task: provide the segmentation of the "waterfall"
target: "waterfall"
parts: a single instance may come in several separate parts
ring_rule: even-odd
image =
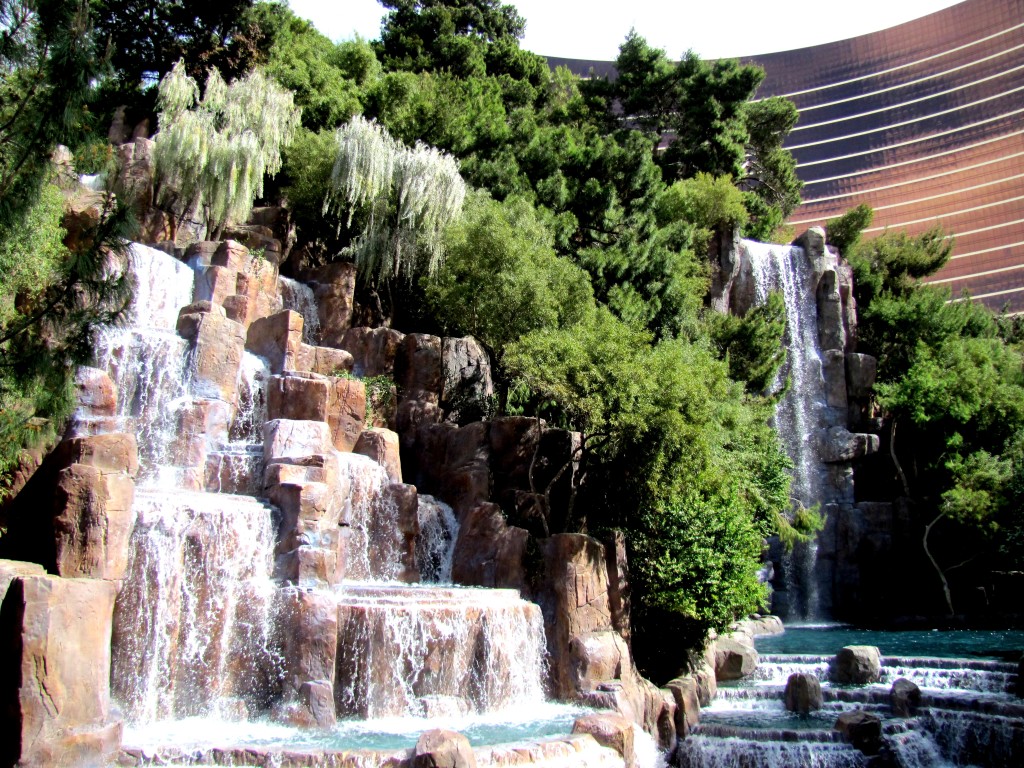
[[[305,284],[282,276],[278,278],[278,285],[282,300],[284,309],[296,311],[303,317],[303,342],[310,345],[318,345],[320,337],[320,322],[314,294],[311,288]]]
[[[821,362],[818,352],[818,323],[813,266],[802,248],[741,240],[740,247],[751,267],[755,286],[755,299],[760,304],[765,302],[771,292],[779,292],[784,299],[787,320],[784,341],[786,360],[779,370],[772,390],[779,393],[789,383],[776,409],[775,426],[787,453],[793,462],[791,493],[794,503],[809,508],[823,500],[823,481],[818,446],[818,434],[825,405]],[[814,571],[817,560],[817,540],[798,545],[784,557],[782,577],[791,595],[783,613],[805,619],[817,618],[819,611],[818,585]]]
[[[187,361],[187,342],[176,334],[175,329],[179,309],[192,301],[193,273],[186,265],[161,251],[133,243],[129,252],[128,266],[134,282],[134,291],[124,324],[99,330],[95,346],[96,365],[109,372],[118,390],[117,414],[128,424],[134,423],[140,454],[140,485],[158,485],[160,476],[159,467],[170,463],[173,443],[178,432],[180,411],[188,402],[189,381]]]
[[[398,511],[393,499],[383,491],[390,482],[384,468],[368,457],[356,454],[338,453],[340,471],[348,480],[349,493],[342,519],[348,521],[345,557],[347,568],[346,577],[353,581],[392,582],[397,580],[401,571],[401,551],[403,536],[399,526]]]
[[[339,596],[339,631],[336,700],[342,713],[364,717],[421,716],[479,713],[543,703],[544,642],[543,621],[539,607],[522,600],[515,590],[390,588],[347,586]]]
[[[198,493],[138,493],[134,505],[138,518],[132,538],[128,572],[115,606],[112,688],[132,721],[141,722],[198,715],[241,716],[265,703],[275,686],[277,659],[273,646],[273,584],[269,579],[274,541],[269,508],[255,499]]]
[[[420,531],[417,543],[417,559],[421,581],[442,584],[451,584],[451,578],[455,543],[459,532],[459,526],[456,515],[450,506],[428,495],[419,495],[418,518]]]

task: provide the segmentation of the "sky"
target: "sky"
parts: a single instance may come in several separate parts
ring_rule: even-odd
[[[631,27],[674,59],[691,49],[704,58],[736,57],[800,48],[844,39],[893,26],[956,4],[956,0],[859,0],[853,3],[830,0],[627,0],[615,3],[603,0],[511,0],[528,23],[521,47],[542,55],[612,61]],[[356,34],[371,40],[379,37],[380,21],[386,10],[374,0],[288,0],[293,12],[312,21],[320,31],[335,41],[352,38]]]

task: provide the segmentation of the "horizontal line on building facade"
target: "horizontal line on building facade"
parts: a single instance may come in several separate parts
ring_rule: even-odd
[[[1024,107],[979,121],[938,132],[906,141],[874,148],[850,154],[796,164],[798,168],[824,164],[871,154],[917,143],[956,133],[1019,114],[1024,112]],[[951,151],[962,151],[963,147]]]
[[[858,95],[823,103],[805,106],[800,108],[801,113],[829,107],[878,95],[902,88],[909,87],[971,67],[975,66],[1024,48],[1023,43],[1005,49],[993,54],[948,69],[884,88]]]
[[[964,50],[1010,33],[1024,26],[1024,22],[979,39],[917,60],[879,71],[822,86],[795,91],[779,95],[786,98],[824,90],[872,78],[911,67],[946,56],[959,51]]]

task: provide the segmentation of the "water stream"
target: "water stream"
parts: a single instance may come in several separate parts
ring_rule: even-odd
[[[802,248],[742,240],[739,246],[750,265],[755,285],[755,300],[759,304],[766,302],[770,293],[777,292],[783,297],[786,309],[786,327],[784,339],[786,358],[772,386],[772,392],[785,392],[776,409],[774,424],[793,463],[791,493],[794,507],[810,508],[824,500],[824,483],[818,445],[818,435],[825,403],[821,361],[818,352],[818,325],[813,266]],[[785,605],[774,605],[773,610],[786,618],[809,620],[820,617],[819,577],[815,572],[818,544],[813,540],[806,544],[797,544],[792,551],[783,555],[779,580],[784,588]]]

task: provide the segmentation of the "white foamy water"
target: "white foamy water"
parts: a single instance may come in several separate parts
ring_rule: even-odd
[[[319,343],[320,335],[320,321],[313,290],[306,284],[279,275],[278,284],[283,304],[283,309],[297,311],[303,318],[303,342],[314,346]]]
[[[216,713],[238,701],[237,714],[258,708],[276,685],[273,613],[274,586],[270,579],[274,539],[269,508],[252,498],[201,493],[136,493],[134,508],[138,518],[132,537],[128,572],[115,606],[111,688],[131,721],[142,723],[171,718]]]
[[[419,535],[417,542],[417,561],[421,581],[442,584],[451,584],[451,578],[455,543],[459,532],[459,525],[455,514],[451,507],[431,496],[420,494],[418,507]]]
[[[339,635],[335,697],[341,714],[372,718],[391,716],[428,716],[433,710],[444,716],[486,713],[543,704],[546,646],[540,607],[521,599],[515,590],[380,587],[345,584],[338,593]]]

